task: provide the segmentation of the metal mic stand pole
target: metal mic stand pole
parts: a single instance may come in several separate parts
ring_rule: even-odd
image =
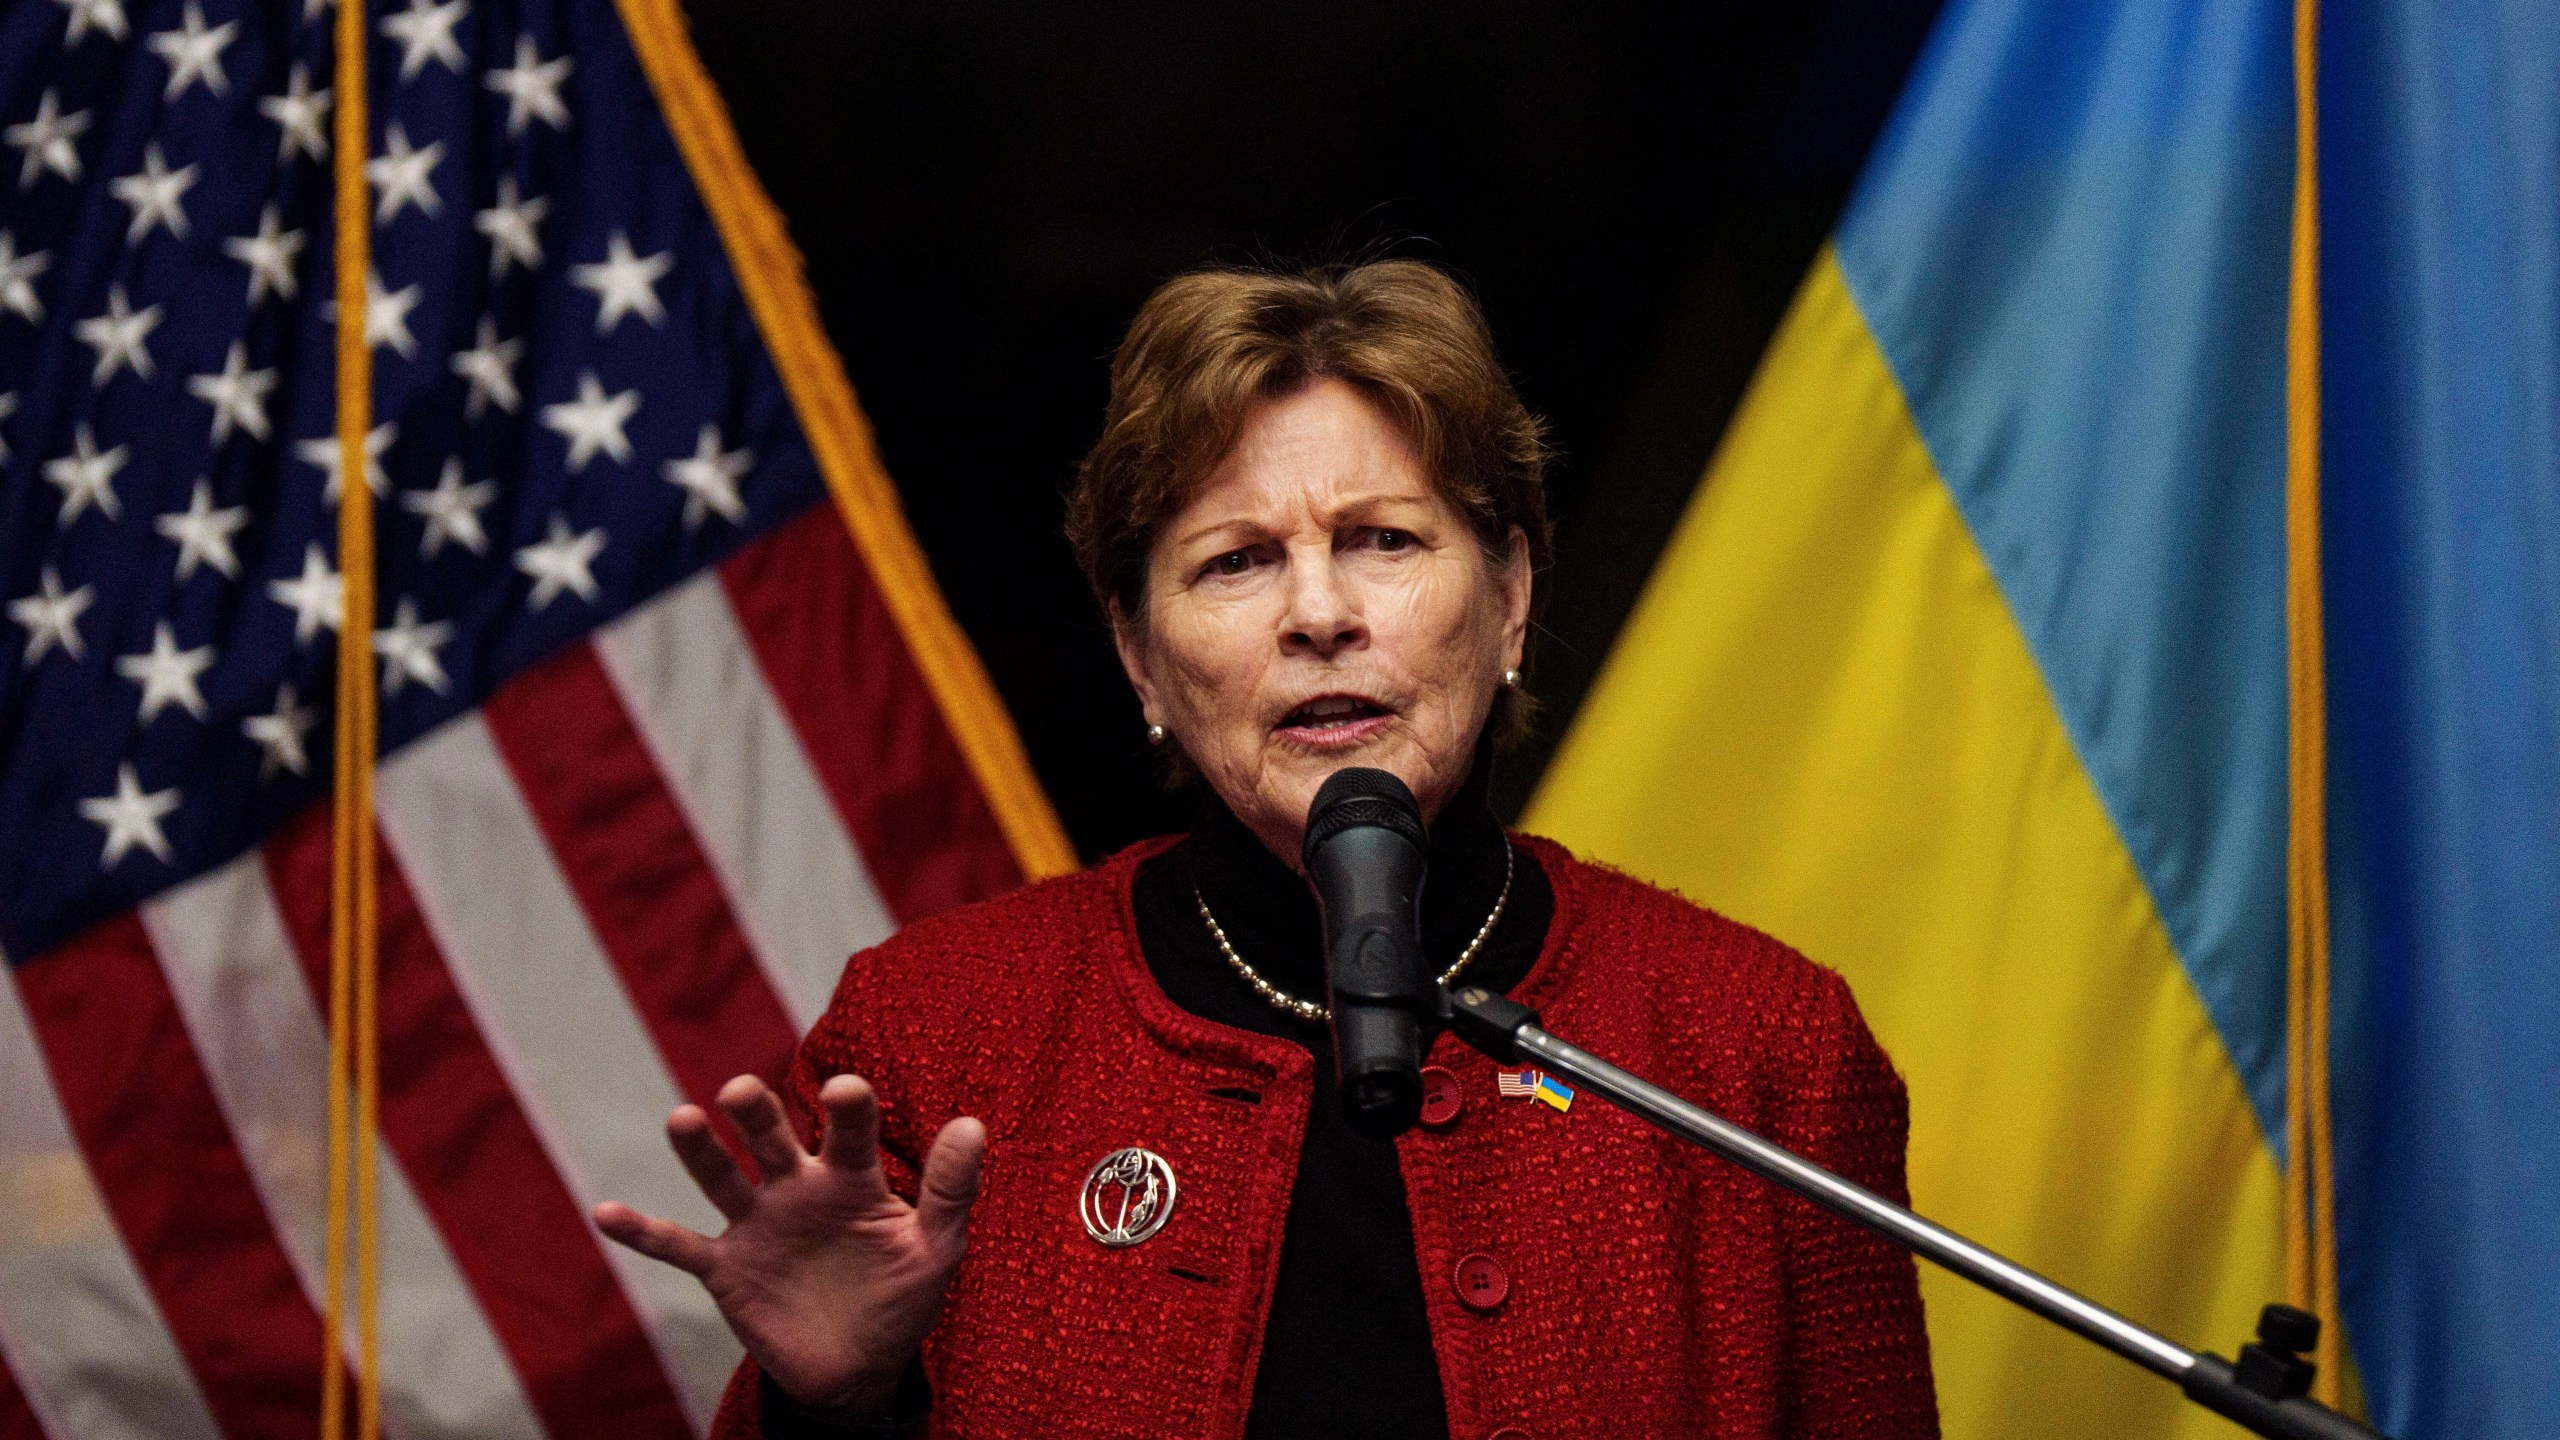
[[[1446,994],[1451,1026],[1463,1041],[1505,1064],[1533,1063],[1671,1135],[1687,1140],[1854,1222],[1972,1282],[2181,1386],[2189,1399],[2273,1440],[2385,1440],[2378,1432],[2307,1397],[2314,1366],[2299,1357],[2316,1338],[2318,1319],[2285,1306],[2268,1306],[2260,1322],[2260,1342],[2244,1346],[2239,1363],[2188,1349],[1973,1242],[1542,1030],[1537,1012],[1492,991],[1470,986]]]

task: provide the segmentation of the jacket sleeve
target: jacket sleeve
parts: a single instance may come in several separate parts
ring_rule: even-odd
[[[1940,1432],[1915,1262],[1906,1252],[1847,1220],[1790,1194],[1780,1199],[1788,1271],[1791,1417],[1785,1433],[1801,1440],[1935,1440]],[[1844,981],[1825,969],[1807,1014],[1800,1065],[1781,1107],[1778,1143],[1899,1204],[1908,1204],[1905,1164],[1909,1106],[1903,1084],[1863,1021]]]
[[[743,1359],[724,1393],[707,1440],[897,1440],[922,1433],[930,1411],[930,1392],[920,1360],[911,1362],[889,1413],[875,1424],[852,1427],[836,1426],[799,1405],[764,1375],[752,1356]],[[825,1081],[840,1073],[857,1073],[872,1082],[886,1112],[894,1082],[863,1049],[858,1031],[859,1008],[854,998],[863,957],[856,956],[827,1009],[798,1048],[780,1091],[802,1146],[814,1149],[822,1128],[817,1093]],[[881,1158],[886,1181],[898,1194],[912,1198],[918,1183],[917,1163],[894,1146],[884,1122]]]

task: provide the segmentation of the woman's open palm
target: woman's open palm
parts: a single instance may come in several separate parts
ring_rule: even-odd
[[[857,1076],[829,1079],[819,1092],[825,1133],[814,1156],[800,1146],[777,1095],[752,1075],[733,1078],[715,1100],[737,1127],[761,1179],[746,1176],[714,1137],[707,1112],[690,1104],[674,1110],[666,1124],[671,1145],[704,1194],[729,1222],[716,1239],[612,1201],[597,1205],[592,1218],[609,1238],[699,1278],[751,1356],[784,1391],[807,1406],[854,1415],[886,1406],[904,1369],[937,1319],[964,1249],[967,1214],[977,1192],[987,1139],[979,1121],[963,1117],[944,1125],[925,1160],[915,1205],[889,1189],[878,1151],[879,1111],[871,1086]]]

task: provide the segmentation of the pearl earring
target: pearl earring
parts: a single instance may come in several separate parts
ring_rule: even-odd
[[[1522,685],[1522,677],[1520,671],[1514,667],[1503,670],[1501,677],[1501,685],[1505,690],[1518,691]]]
[[[1146,740],[1151,746],[1160,747],[1165,744],[1168,737],[1168,731],[1160,724],[1149,724],[1145,732]]]

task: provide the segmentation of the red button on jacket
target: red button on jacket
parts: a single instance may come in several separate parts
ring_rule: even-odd
[[[1488,1313],[1500,1308],[1510,1292],[1509,1274],[1489,1255],[1478,1253],[1468,1255],[1459,1261],[1453,1276],[1453,1286],[1462,1304],[1480,1313]]]
[[[847,1070],[868,1076],[881,1101],[884,1160],[894,1186],[912,1195],[918,1162],[941,1124],[964,1113],[986,1122],[991,1144],[964,1260],[925,1351],[934,1435],[980,1437],[1242,1436],[1315,1075],[1306,1049],[1190,1016],[1162,996],[1139,953],[1129,891],[1138,866],[1174,842],[1148,841],[1088,870],[917,923],[851,961],[832,1005],[803,1044],[786,1089],[806,1140],[820,1081]],[[1397,1141],[1420,1273],[1448,1277],[1466,1254],[1489,1250],[1537,1281],[1504,1303],[1498,1345],[1445,1283],[1425,1287],[1451,1434],[1481,1436],[1507,1426],[1559,1437],[1765,1436],[1799,1440],[1931,1440],[1938,1432],[1914,1265],[1882,1241],[1707,1155],[1675,1148],[1632,1119],[1586,1099],[1567,1116],[1537,1105],[1491,1106],[1467,1127]],[[1552,883],[1556,907],[1541,956],[1515,993],[1563,1036],[1897,1201],[1904,1197],[1905,1092],[1839,978],[1767,936],[1533,838],[1522,838]],[[1118,1249],[1088,1238],[1079,1193],[1096,1160],[1130,1145],[1163,1157],[1180,1195],[1160,1234]],[[742,1365],[713,1429],[720,1438],[759,1435],[758,1374]],[[1495,1066],[1444,1034],[1426,1060],[1489,1095]],[[1258,1091],[1253,1107],[1215,1097],[1218,1088]]]
[[[1424,1066],[1421,1073],[1423,1095],[1419,1118],[1422,1125],[1434,1129],[1443,1129],[1455,1122],[1463,1108],[1463,1096],[1460,1083],[1453,1072],[1443,1066]]]

